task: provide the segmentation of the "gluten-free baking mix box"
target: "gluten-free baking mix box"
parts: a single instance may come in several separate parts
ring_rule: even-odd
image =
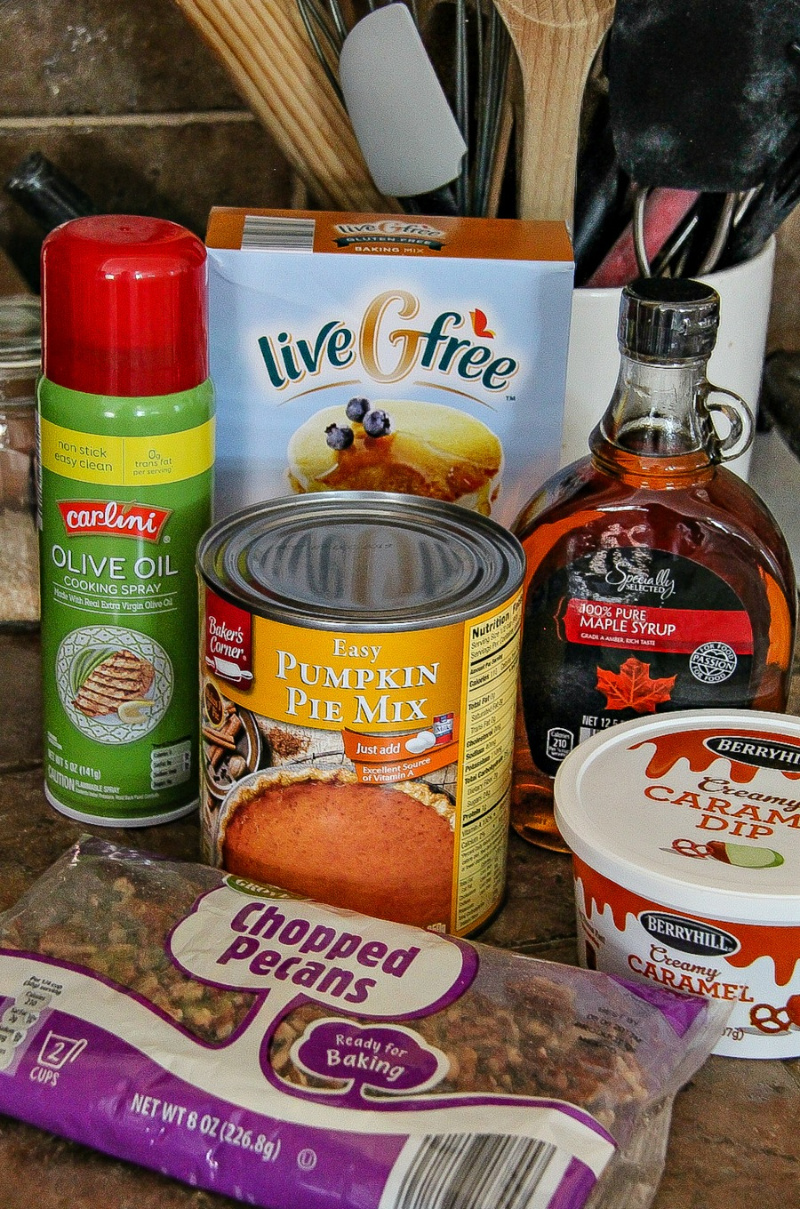
[[[564,224],[552,222],[214,208],[208,225],[211,371],[218,397],[217,516],[285,494],[355,489],[405,492],[459,503],[510,525],[527,498],[559,465],[573,268],[571,245]]]

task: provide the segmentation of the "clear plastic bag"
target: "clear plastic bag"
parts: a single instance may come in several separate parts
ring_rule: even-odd
[[[197,1185],[272,1209],[405,1209],[451,1205],[466,1209],[645,1209],[653,1197],[664,1159],[672,1097],[708,1055],[725,1025],[726,1007],[312,903],[199,865],[166,860],[87,837],[61,858],[0,921],[0,1111]]]

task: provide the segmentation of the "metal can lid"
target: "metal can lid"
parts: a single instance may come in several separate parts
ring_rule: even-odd
[[[671,712],[652,718],[619,724],[581,743],[562,763],[555,780],[555,818],[564,838],[577,857],[602,876],[633,893],[676,910],[732,922],[800,926],[800,718],[761,711],[709,709]]]
[[[636,356],[646,356],[661,360],[691,360],[710,355],[715,345],[719,322],[720,300],[716,291],[707,284],[689,279],[641,278],[623,287],[618,332],[620,347]]]
[[[261,616],[318,629],[375,632],[436,627],[479,615],[505,602],[522,584],[526,557],[516,537],[489,518],[449,503],[393,493],[348,491],[279,498],[231,515],[208,530],[199,547],[198,566],[203,579],[218,595]]]

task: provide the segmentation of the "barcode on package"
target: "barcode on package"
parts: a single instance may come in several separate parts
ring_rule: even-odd
[[[254,215],[245,215],[241,243],[241,249],[296,252],[313,252],[315,228],[315,220],[308,218],[294,218]]]
[[[379,1209],[450,1209],[454,1206],[467,1205],[476,1209],[546,1209],[563,1178],[571,1157],[552,1144],[531,1138],[490,1134],[441,1134],[409,1139],[395,1164],[382,1196]]]

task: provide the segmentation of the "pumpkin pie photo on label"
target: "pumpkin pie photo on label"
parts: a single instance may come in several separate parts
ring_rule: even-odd
[[[448,929],[451,910],[455,809],[450,797],[421,780],[380,785],[360,782],[355,772],[344,767],[285,766],[258,773],[239,782],[221,806],[214,853],[218,863],[233,874],[270,884],[279,883],[287,890],[344,907],[426,927]]]

